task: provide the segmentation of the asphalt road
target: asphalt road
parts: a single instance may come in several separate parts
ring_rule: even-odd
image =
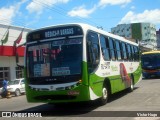
[[[110,100],[107,104],[103,106],[98,106],[100,105],[96,102],[98,101],[91,102],[68,104],[59,105],[57,106],[48,104],[40,103],[28,103],[26,100],[26,96],[24,95],[17,97],[13,97],[9,99],[3,98],[5,99],[0,99],[0,111],[17,111],[21,113],[25,112],[23,111],[32,112],[41,113],[42,117],[43,118],[34,118],[35,120],[38,119],[61,119],[72,119],[76,120],[81,119],[81,117],[85,118],[86,119],[102,119],[117,120],[121,119],[126,120],[160,120],[160,79],[149,79],[145,80],[145,79],[139,82],[135,87],[134,91],[130,93],[128,91],[124,91],[111,96]],[[22,120],[26,119],[28,118],[22,118],[24,119]],[[43,117],[46,116],[48,117]]]

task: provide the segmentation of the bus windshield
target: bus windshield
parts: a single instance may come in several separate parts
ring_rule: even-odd
[[[28,77],[45,77],[54,76],[71,75],[80,74],[81,72],[82,53],[82,37],[80,38],[65,39],[59,40],[55,40],[47,42],[42,42],[37,44],[28,45],[27,54],[27,65],[29,69],[28,70]]]
[[[147,55],[142,55],[142,67],[145,68],[151,68],[160,67],[160,61],[159,63],[160,58],[160,54],[145,54]]]

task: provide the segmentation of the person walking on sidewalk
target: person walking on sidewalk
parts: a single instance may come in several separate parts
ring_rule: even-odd
[[[2,97],[6,97],[7,95],[8,90],[7,92],[7,90],[8,82],[5,78],[2,83],[3,84],[3,88]]]

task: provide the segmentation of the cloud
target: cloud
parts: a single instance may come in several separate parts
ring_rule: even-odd
[[[0,22],[4,24],[11,24],[12,23],[12,19],[15,15],[15,13],[14,12],[16,8],[13,6],[11,6],[7,8],[4,7],[0,9]]]
[[[153,10],[146,10],[142,13],[139,13],[137,14],[131,11],[130,11],[123,17],[119,23],[119,24],[128,23],[143,22],[149,22],[155,24],[159,24],[160,22],[160,16],[159,18],[160,14],[160,9],[157,9]]]
[[[61,3],[62,4],[67,3],[70,1],[68,0],[31,0],[33,1],[29,3],[26,7],[27,10],[31,13],[41,14],[43,12],[44,8],[49,7],[51,7],[56,4]]]
[[[107,5],[120,5],[124,6],[132,1],[133,0],[100,0],[99,4],[97,4],[101,7],[105,7]]]
[[[94,6],[94,7],[90,9],[86,9],[84,5],[78,7],[76,7],[72,9],[72,10],[68,12],[68,15],[72,17],[77,17],[75,16],[85,18],[89,17],[89,15],[93,13],[96,9],[96,6]]]
[[[9,24],[7,25],[12,24],[13,21],[12,21],[15,16],[20,13],[19,10],[20,6],[27,1],[25,0],[21,0],[21,1],[17,3],[14,5],[7,7],[2,7],[0,10],[0,23],[5,24]]]
[[[131,8],[132,10],[136,8],[135,6],[131,6],[130,10]]]

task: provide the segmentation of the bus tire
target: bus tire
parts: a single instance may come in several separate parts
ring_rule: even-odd
[[[108,102],[109,96],[109,88],[105,83],[102,88],[102,97],[100,99],[100,105],[104,105]]]
[[[132,74],[130,77],[130,83],[129,92],[132,92],[134,89],[134,78]]]

